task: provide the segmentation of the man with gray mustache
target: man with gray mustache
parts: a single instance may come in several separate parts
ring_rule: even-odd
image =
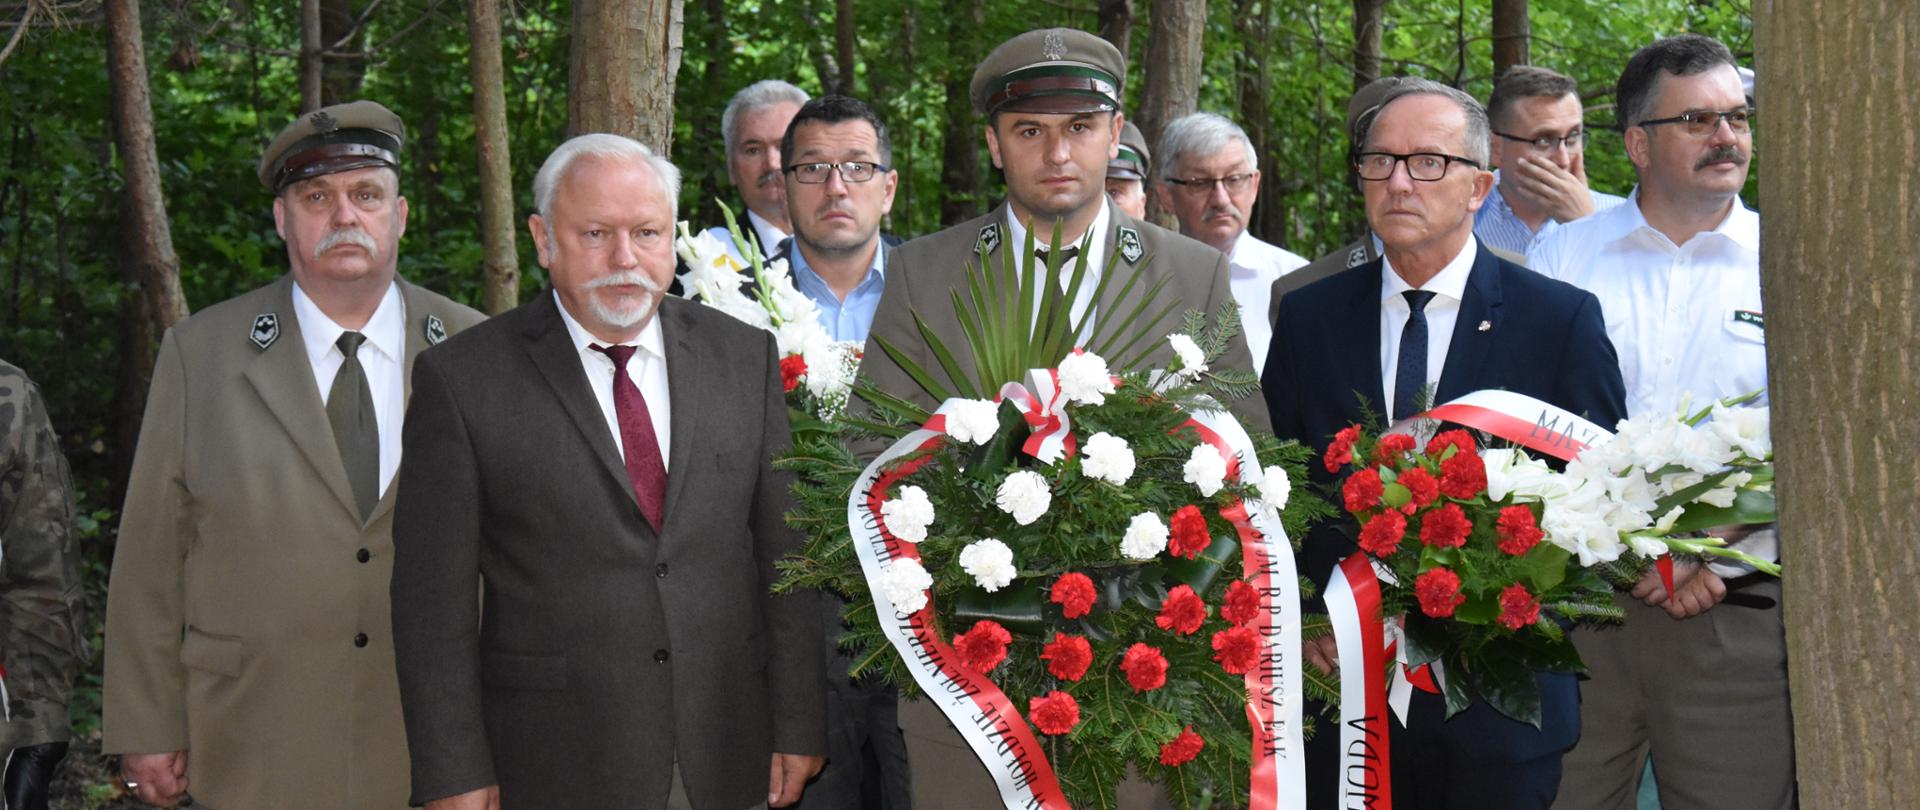
[[[377,102],[356,101],[301,115],[266,148],[257,176],[273,196],[273,222],[286,244],[290,273],[263,287],[207,308],[170,329],[160,350],[133,466],[109,587],[105,650],[104,751],[121,755],[121,774],[128,791],[147,804],[218,808],[406,808],[407,755],[391,637],[388,589],[407,369],[424,349],[481,320],[481,314],[396,277],[397,253],[409,211],[399,186],[404,125]]]

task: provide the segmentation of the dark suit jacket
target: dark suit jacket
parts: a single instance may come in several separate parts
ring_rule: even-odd
[[[771,597],[776,561],[800,548],[801,538],[784,524],[792,478],[771,468],[771,456],[790,442],[773,337],[704,306],[668,297],[661,304],[672,420],[664,527],[658,533],[645,521],[551,291],[421,356],[416,366],[395,532],[394,628],[416,803],[499,783],[505,807],[533,808],[659,807],[665,803],[676,759],[694,806],[737,809],[764,801],[770,753],[822,754],[825,746],[818,596]]]
[[[1504,389],[1536,397],[1606,426],[1625,416],[1625,394],[1615,351],[1607,337],[1598,300],[1591,294],[1501,259],[1481,245],[1472,270],[1435,397],[1441,403],[1478,389]],[[1336,431],[1361,420],[1360,397],[1378,413],[1384,408],[1379,334],[1382,262],[1373,260],[1291,292],[1281,305],[1262,383],[1276,433],[1323,451]],[[1447,722],[1448,732],[1476,762],[1517,762],[1570,747],[1578,734],[1577,690],[1572,675],[1542,674],[1543,729],[1539,731],[1505,718],[1481,702]],[[1336,563],[1355,549],[1346,533],[1329,524],[1312,530],[1304,543],[1302,572],[1323,587]],[[1328,485],[1333,479],[1316,457],[1307,467],[1316,481]]]

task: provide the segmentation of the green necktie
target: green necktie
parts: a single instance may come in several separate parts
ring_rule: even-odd
[[[366,339],[360,332],[342,332],[336,343],[345,358],[333,381],[327,403],[328,416],[360,517],[363,521],[369,517],[379,497],[380,445],[377,421],[372,394],[362,365],[357,357],[357,350]]]

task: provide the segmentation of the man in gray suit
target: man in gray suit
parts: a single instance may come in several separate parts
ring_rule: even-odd
[[[725,810],[791,805],[825,752],[819,602],[812,592],[773,597],[777,561],[801,548],[801,537],[784,524],[792,476],[773,470],[772,457],[790,442],[774,337],[701,304],[662,295],[672,276],[678,169],[634,140],[597,133],[568,140],[549,157],[536,177],[530,230],[553,289],[426,354],[417,363],[395,535],[394,630],[402,703],[412,755],[412,799],[431,808],[653,808]]]

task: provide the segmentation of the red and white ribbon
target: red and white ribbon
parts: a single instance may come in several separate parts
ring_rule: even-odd
[[[1589,445],[1604,442],[1613,436],[1609,430],[1551,404],[1526,395],[1508,391],[1486,389],[1473,392],[1433,408],[1416,418],[1451,422],[1479,430],[1562,460],[1571,460]]]
[[[1340,673],[1340,730],[1339,806],[1392,810],[1392,797],[1386,676],[1389,657],[1381,618],[1380,585],[1371,561],[1358,551],[1336,566],[1327,586],[1325,600],[1338,652]]]
[[[1076,452],[1075,440],[1071,432],[1071,422],[1065,411],[1065,400],[1060,390],[1058,369],[1035,369],[1028,372],[1026,386],[1016,382],[1005,383],[999,391],[1000,397],[1019,407],[1031,432],[1022,447],[1024,453],[1050,464]]]

